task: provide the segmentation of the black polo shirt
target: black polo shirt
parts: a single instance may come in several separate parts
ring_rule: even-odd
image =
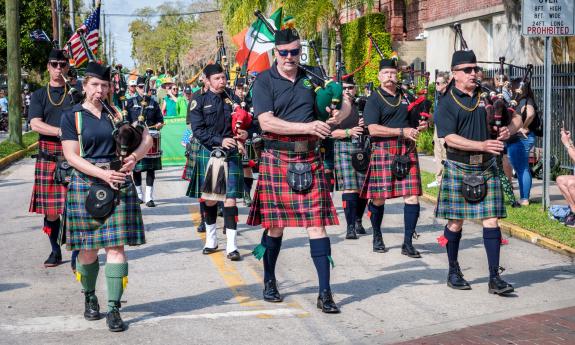
[[[472,111],[468,111],[462,108],[457,102],[467,108],[472,109],[478,104],[478,99],[480,96],[478,90],[474,92],[472,97],[462,92],[453,85],[441,99],[436,112],[435,123],[436,124],[438,137],[443,138],[451,134],[456,134],[470,140],[479,141],[483,141],[489,139],[489,129],[487,115],[484,103],[480,101],[478,106]]]
[[[310,79],[307,76],[305,72],[300,69],[294,82],[282,77],[277,70],[277,62],[269,69],[259,74],[256,79],[253,88],[253,100],[254,116],[258,116],[263,113],[269,112],[273,112],[274,116],[288,122],[303,123],[311,122],[315,120],[315,91]]]
[[[364,115],[364,120],[366,125],[375,124],[384,126],[390,128],[405,128],[410,126],[409,124],[408,103],[399,91],[395,96],[392,96],[380,87],[378,87],[369,97],[366,103],[363,115]]]
[[[233,134],[231,124],[232,103],[240,104],[239,98],[233,94],[232,90],[226,88],[226,93],[217,94],[211,91],[209,91],[194,98],[190,105],[189,115],[193,136],[204,146],[210,150],[214,147],[221,146],[224,138],[232,138]],[[229,95],[233,99],[228,98]]]
[[[68,140],[79,141],[76,125],[76,114],[77,110],[82,112],[81,118],[82,122],[81,129],[81,142],[85,158],[97,159],[110,158],[115,157],[115,153],[116,145],[112,134],[114,127],[106,112],[102,112],[101,116],[99,119],[89,111],[83,108],[82,105],[75,105],[72,109],[67,111],[63,114],[60,126],[62,133],[61,141]]]
[[[350,129],[358,126],[359,124],[360,116],[358,107],[354,104],[352,104],[351,112],[349,116],[342,120],[340,124],[335,128],[339,129]]]
[[[150,97],[147,105],[144,110],[144,115],[147,126],[152,126],[158,123],[164,123],[164,119],[162,115],[161,110],[158,103]],[[144,97],[138,96],[132,98],[127,101],[126,108],[128,112],[128,121],[131,123],[137,121],[142,109],[141,103]]]
[[[60,105],[53,105],[48,97],[47,87],[43,87],[33,92],[30,101],[30,106],[28,112],[28,119],[31,120],[35,118],[39,118],[44,122],[52,126],[56,127],[60,126],[61,119],[63,112],[71,108],[73,100],[71,96],[65,93],[65,87],[50,87],[50,97],[53,103],[59,104],[62,101]],[[55,136],[49,136],[41,134],[39,136],[40,140],[56,142],[60,140]]]

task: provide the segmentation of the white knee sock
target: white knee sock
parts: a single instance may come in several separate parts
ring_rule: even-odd
[[[231,229],[226,229],[227,244],[226,245],[226,252],[229,253],[233,252],[233,251],[237,250],[236,239],[237,234],[237,230]]]
[[[146,186],[145,190],[146,196],[145,195],[146,199],[143,201],[147,202],[151,200],[153,200],[153,186]]]
[[[143,200],[142,190],[142,186],[141,185],[139,186],[135,186],[137,193],[139,199],[142,200]]]
[[[210,225],[206,224],[206,240],[204,248],[216,248],[218,244],[217,237],[217,228],[216,223]]]

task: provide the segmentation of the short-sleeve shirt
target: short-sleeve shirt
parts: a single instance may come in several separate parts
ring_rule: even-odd
[[[489,128],[486,110],[483,102],[479,102],[480,95],[476,89],[471,97],[454,86],[452,86],[441,99],[437,109],[436,124],[438,137],[443,138],[451,134],[455,134],[463,137],[469,140],[482,141],[489,139]],[[461,107],[457,102],[469,109],[476,108],[472,111],[468,111]],[[479,105],[475,107],[479,103]]]
[[[144,110],[145,119],[147,126],[152,126],[158,123],[163,123],[164,119],[161,113],[161,109],[156,101],[150,98],[147,105]],[[127,101],[128,121],[131,123],[137,121],[142,109],[141,103],[144,97],[138,96],[132,98]]]
[[[524,120],[525,122],[527,115],[527,110],[525,110],[522,114],[522,108],[528,106],[526,105],[530,105],[535,108],[535,104],[533,99],[531,98],[525,97],[520,100],[519,103],[515,109],[516,114],[521,114],[523,122]],[[533,119],[529,125],[528,127],[529,131],[533,131],[535,130],[539,127],[539,123],[540,119]],[[537,114],[534,116],[538,116]]]
[[[177,116],[176,101],[175,101],[168,95],[167,94],[164,98],[164,102],[166,105],[166,109],[165,107],[166,113],[165,111],[165,116],[169,117],[173,116]]]
[[[43,122],[55,127],[59,127],[61,122],[62,114],[71,108],[73,100],[71,96],[65,93],[66,89],[63,87],[50,87],[50,100],[48,97],[48,91],[47,87],[42,87],[34,92],[31,97],[30,106],[28,114],[29,120],[36,118],[40,118]],[[56,142],[60,140],[55,136],[49,136],[41,134],[39,136],[40,140]],[[61,102],[59,106],[52,103],[58,104]]]
[[[343,120],[341,122],[336,128],[339,129],[351,129],[358,126],[359,124],[360,116],[358,107],[354,104],[352,104],[351,112],[350,115]]]
[[[366,103],[363,114],[365,123],[367,125],[375,124],[384,126],[390,128],[404,128],[409,127],[409,122],[408,105],[406,99],[398,92],[394,97],[380,87],[378,87],[369,97]]]
[[[313,122],[315,118],[315,93],[314,88],[310,79],[305,72],[300,69],[294,82],[282,77],[279,73],[275,62],[271,68],[259,74],[254,82],[253,91],[253,100],[254,116],[258,116],[263,113],[272,112],[274,116],[288,122],[303,123]]]
[[[62,117],[60,127],[62,132],[61,141],[67,140],[80,141],[79,138],[76,125],[76,117],[75,113],[81,111],[81,143],[85,158],[96,159],[112,159],[115,155],[116,145],[112,134],[114,127],[106,112],[103,111],[99,119],[89,111],[84,109],[80,103],[64,113]]]

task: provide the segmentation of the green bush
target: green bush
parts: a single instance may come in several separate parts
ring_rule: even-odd
[[[420,133],[420,134],[417,141],[417,150],[419,153],[432,154],[433,154],[434,149],[433,140],[433,133],[434,133],[432,128],[429,128],[425,131]]]
[[[23,135],[23,140],[24,146],[22,147],[11,142],[6,141],[0,142],[0,159],[1,159],[23,149],[29,146],[38,141],[38,133],[34,132],[28,132]]]

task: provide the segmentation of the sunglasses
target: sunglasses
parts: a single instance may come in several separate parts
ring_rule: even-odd
[[[354,90],[355,88],[355,86],[346,86],[342,88],[345,90]]]
[[[143,89],[145,85],[137,85],[137,88],[142,89]]]
[[[53,68],[57,68],[58,66],[62,69],[68,66],[68,63],[66,62],[60,62],[52,61],[51,60],[50,65]]]
[[[170,90],[174,91],[178,91],[178,88],[173,88]]]
[[[299,56],[301,51],[301,48],[295,48],[297,49],[287,50],[280,50],[276,49],[279,55],[283,57],[287,57],[288,55],[295,56]]]
[[[478,66],[474,66],[476,67],[467,67],[458,69],[454,69],[454,71],[462,71],[466,74],[471,74],[472,71],[476,73],[477,73],[482,70],[482,68]]]

